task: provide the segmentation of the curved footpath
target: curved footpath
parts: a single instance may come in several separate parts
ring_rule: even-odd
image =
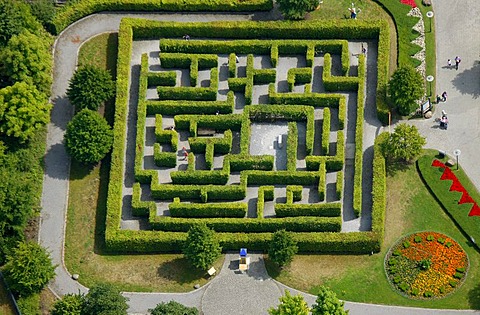
[[[69,26],[57,39],[54,50],[54,82],[52,88],[52,98],[54,105],[48,131],[39,238],[39,243],[50,251],[54,263],[59,265],[56,271],[57,275],[50,285],[53,292],[59,296],[69,293],[87,292],[87,288],[73,280],[63,264],[63,249],[66,212],[68,201],[69,160],[62,142],[66,125],[74,112],[65,95],[68,83],[75,70],[77,52],[83,42],[100,33],[117,31],[122,17],[138,17],[159,20],[194,21],[268,19],[269,15],[258,13],[249,15],[241,14],[108,14],[100,13],[85,18]],[[439,147],[439,143],[445,143],[445,149],[450,153],[450,149],[459,148],[463,151],[461,159],[462,165],[471,176],[476,186],[480,188],[480,167],[476,167],[474,154],[480,146],[480,107],[473,104],[480,94],[478,85],[479,73],[478,57],[480,41],[478,32],[473,33],[480,23],[476,13],[480,11],[480,0],[465,0],[461,4],[453,4],[453,8],[450,0],[434,0],[438,43],[437,47],[439,64],[448,58],[453,59],[457,54],[462,57],[461,67],[459,71],[437,68],[437,86],[439,90],[447,89],[450,96],[448,103],[441,105],[440,109],[446,108],[452,125],[447,132],[431,128],[432,121],[420,121],[414,122],[427,137],[428,145],[432,147]],[[287,287],[270,278],[266,273],[261,255],[252,255],[252,268],[248,274],[238,274],[235,267],[238,262],[236,254],[227,254],[222,270],[210,283],[199,289],[188,293],[123,293],[129,300],[129,312],[133,314],[145,314],[148,309],[163,301],[175,300],[186,305],[195,306],[204,311],[206,315],[225,314],[266,314],[268,308],[278,304],[278,299]],[[474,311],[434,310],[346,302],[346,307],[352,315],[363,314],[375,315],[388,313],[392,315],[409,314],[480,314]],[[314,303],[315,296],[300,292],[304,295],[309,304]],[[465,40],[467,35],[463,27],[472,31],[470,40]],[[300,291],[288,288],[296,295]],[[451,110],[446,107],[455,102]],[[441,134],[440,142],[436,133]]]

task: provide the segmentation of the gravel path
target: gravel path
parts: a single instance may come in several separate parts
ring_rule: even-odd
[[[269,18],[260,14],[251,15],[181,14],[97,14],[81,20],[71,26],[59,36],[55,45],[54,81],[52,89],[52,99],[55,104],[48,130],[39,242],[51,252],[54,263],[59,265],[56,271],[58,275],[49,287],[58,295],[69,293],[86,292],[86,288],[73,280],[63,264],[63,250],[65,219],[68,194],[69,160],[62,143],[65,127],[74,112],[65,97],[68,80],[72,75],[76,66],[76,54],[82,43],[89,38],[100,33],[117,31],[120,19],[126,16],[139,17],[160,20],[193,21],[263,19]],[[427,137],[428,146],[439,148],[440,143],[450,153],[458,147],[462,150],[461,163],[470,175],[476,186],[480,188],[480,169],[476,165],[475,154],[480,146],[480,108],[477,103],[480,93],[478,83],[479,73],[478,54],[480,50],[480,36],[477,31],[466,35],[465,30],[479,28],[480,0],[465,0],[461,3],[444,0],[434,0],[434,7],[436,16],[438,64],[436,83],[439,91],[446,89],[450,96],[448,103],[440,105],[438,109],[446,109],[452,126],[446,131],[436,129],[432,121],[413,121]],[[239,306],[244,305],[250,309],[250,314],[264,314],[270,305],[274,305],[286,287],[270,279],[265,273],[261,256],[252,255],[254,262],[252,276],[235,274],[236,254],[227,254],[223,270],[214,280],[202,288],[188,293],[180,294],[148,293],[124,293],[130,300],[130,313],[144,313],[161,301],[175,300],[187,305],[203,308],[206,314],[245,314]],[[361,314],[390,314],[394,315],[407,314],[480,314],[479,312],[469,311],[434,310],[375,305],[347,302],[346,307],[352,315]],[[368,100],[373,91],[367,91],[366,120],[366,128],[370,130],[364,138],[364,145],[369,146],[373,140],[372,135],[378,132],[379,128],[369,109]],[[448,58],[453,59],[457,54],[462,57],[462,63],[459,71],[441,68]],[[309,303],[313,303],[313,296],[302,293]]]

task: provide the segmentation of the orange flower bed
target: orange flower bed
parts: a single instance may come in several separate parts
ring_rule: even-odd
[[[465,252],[456,241],[443,234],[435,232],[421,232],[406,236],[391,248],[385,259],[385,266],[388,277],[392,285],[403,294],[410,297],[426,299],[442,297],[454,291],[463,281],[466,277],[466,273],[468,268],[468,258]]]

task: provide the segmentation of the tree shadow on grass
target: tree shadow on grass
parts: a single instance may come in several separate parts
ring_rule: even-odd
[[[475,287],[468,292],[468,302],[471,308],[477,310],[479,310],[480,308],[480,284],[477,284]]]
[[[206,279],[207,275],[205,271],[195,268],[190,264],[186,258],[180,257],[166,262],[160,265],[157,269],[157,276],[182,284],[191,283],[197,281],[201,279]]]
[[[387,177],[388,176],[393,176],[398,172],[403,172],[407,170],[410,166],[411,164],[406,162],[398,161],[387,161],[386,166]]]

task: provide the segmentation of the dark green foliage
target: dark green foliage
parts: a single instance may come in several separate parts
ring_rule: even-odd
[[[81,314],[84,315],[127,315],[128,304],[127,303],[128,299],[124,297],[120,294],[120,291],[113,286],[109,284],[98,284],[92,287],[91,287],[87,295],[85,295]]]
[[[83,306],[84,300],[84,296],[79,294],[66,294],[59,300],[55,302],[51,311],[51,315],[81,315],[81,311]]]
[[[74,116],[72,120],[68,123],[65,135],[65,143],[67,151],[76,161],[87,164],[96,163],[103,159],[110,150],[113,140],[113,133],[106,120],[97,113],[87,109],[84,109]]]
[[[50,110],[52,106],[48,102],[46,96],[38,91],[35,87],[24,82],[18,82],[11,86],[6,87],[0,90],[0,135],[16,138],[22,143],[32,138],[36,133],[40,129],[48,123],[50,116]]]
[[[344,310],[344,302],[339,300],[334,292],[325,286],[321,286],[318,290],[316,302],[312,307],[312,315],[345,315],[349,314],[349,311]]]
[[[198,309],[193,307],[188,307],[174,301],[169,301],[171,302],[165,303],[163,302],[159,304],[153,309],[149,310],[151,315],[198,315],[199,313]]]
[[[268,254],[269,259],[275,263],[280,267],[283,267],[291,263],[295,255],[298,251],[298,247],[296,241],[292,237],[290,233],[285,230],[280,230],[274,233],[269,247]]]
[[[85,108],[93,110],[97,110],[103,102],[111,98],[114,94],[115,84],[110,73],[106,70],[101,69],[90,65],[86,65],[76,70],[70,82],[69,87],[67,90],[67,95],[72,105],[74,105],[78,111]]]
[[[34,0],[28,2],[31,8],[32,13],[42,24],[48,31],[52,32],[54,31],[52,23],[54,18],[55,14],[57,8],[56,8],[54,0]]]
[[[53,266],[50,256],[46,250],[36,243],[30,242],[27,243],[21,242],[7,256],[5,265],[3,270],[5,278],[11,290],[20,295],[25,296],[40,292],[55,275],[55,266]]]
[[[268,312],[271,315],[309,315],[309,308],[307,303],[301,294],[295,296],[291,296],[289,291],[285,289],[285,295],[279,298],[280,302],[281,302],[278,308],[270,308]]]
[[[188,232],[183,248],[183,253],[193,266],[202,270],[206,270],[210,268],[218,257],[220,256],[222,248],[220,246],[214,231],[210,230],[205,224],[199,224],[191,227],[191,228]]]
[[[24,1],[10,0],[0,0],[0,46],[4,46],[12,36],[20,33],[26,29],[35,33],[41,26],[35,19],[30,10],[29,6]]]
[[[22,296],[17,299],[17,304],[20,311],[22,315],[42,315],[42,313],[40,309],[40,295],[39,293],[35,293],[27,296]]]
[[[7,83],[11,85],[17,82],[23,81],[34,86],[41,92],[48,96],[50,92],[51,83],[52,59],[50,52],[49,42],[42,38],[26,30],[21,33],[13,36],[8,42],[6,46],[0,53],[0,70],[7,78]]]
[[[414,126],[402,123],[395,127],[395,131],[387,136],[380,145],[383,155],[388,159],[395,161],[411,162],[417,159],[421,155],[423,146],[426,144],[425,138],[421,136],[417,128]]]
[[[424,81],[420,73],[416,71],[413,67],[405,66],[397,69],[394,73],[388,85],[388,91],[391,99],[395,107],[400,115],[409,115],[418,108],[416,101],[420,99],[425,93]]]
[[[318,0],[277,0],[276,2],[279,6],[279,10],[283,15],[285,19],[292,20],[300,20],[304,18],[306,12],[314,10],[318,3]]]

